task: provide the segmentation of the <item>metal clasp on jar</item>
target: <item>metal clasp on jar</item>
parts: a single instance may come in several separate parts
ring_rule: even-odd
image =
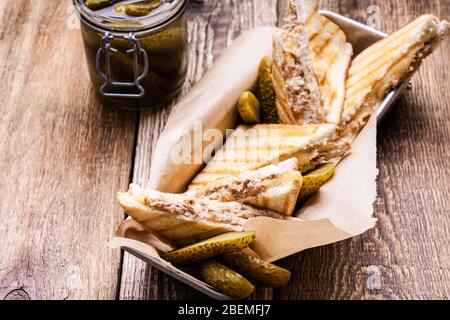
[[[98,74],[102,77],[104,81],[100,89],[100,95],[107,97],[132,98],[141,98],[145,95],[145,90],[140,82],[147,74],[149,65],[148,60],[148,56],[145,50],[141,48],[139,41],[136,37],[136,35],[131,33],[130,34],[118,35],[107,32],[102,39],[101,46],[97,52],[96,61],[96,67]],[[112,47],[111,44],[112,40],[117,39],[123,39],[131,43],[132,48],[125,51],[128,54],[133,54],[133,68],[134,80],[131,82],[119,82],[111,80],[111,61],[110,54],[118,51],[118,49]],[[120,93],[108,92],[105,90],[109,87],[124,88],[136,88],[137,93]],[[144,64],[143,72],[139,75],[139,57],[142,56]],[[101,60],[103,56],[105,60],[105,71],[101,70]]]

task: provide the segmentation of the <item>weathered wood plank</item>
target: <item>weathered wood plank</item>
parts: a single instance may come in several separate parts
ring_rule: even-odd
[[[67,28],[69,1],[47,1],[5,0],[0,2],[0,109],[1,116],[0,127],[0,195],[0,231],[2,244],[0,248],[0,299],[112,299],[116,296],[120,254],[107,248],[106,244],[116,226],[124,217],[114,201],[115,192],[126,187],[129,180],[136,119],[135,114],[119,112],[103,108],[93,92],[86,66],[80,32]]]
[[[189,11],[190,17],[189,21],[190,39],[190,61],[188,79],[183,89],[183,93],[187,92],[212,64],[215,57],[219,56],[222,50],[226,47],[242,32],[257,26],[266,25],[275,25],[277,21],[276,0],[248,0],[244,1],[232,0],[206,0],[204,4],[192,4]],[[151,268],[140,260],[125,253],[124,258],[120,294],[120,299],[159,299],[204,298],[204,296],[184,285]],[[149,178],[150,160],[153,155],[152,151],[164,125],[171,108],[170,107],[154,111],[143,112],[141,116],[137,145],[134,175],[133,181],[142,185],[147,185]],[[254,297],[261,298],[271,298],[271,290],[260,290]]]

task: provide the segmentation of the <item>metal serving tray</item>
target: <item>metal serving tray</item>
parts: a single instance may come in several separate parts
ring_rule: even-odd
[[[348,41],[354,46],[354,54],[356,55],[375,42],[386,37],[386,34],[353,20],[330,11],[322,10],[321,13],[328,18],[341,27],[346,34]],[[230,300],[231,298],[214,290],[212,287],[174,267],[161,264],[155,257],[144,255],[129,248],[124,245],[116,244],[118,245],[111,244],[112,247],[121,246],[124,250],[137,257],[145,261],[153,267],[196,289],[212,298],[219,300]],[[380,107],[377,114],[379,123],[408,86],[409,79],[388,95]]]

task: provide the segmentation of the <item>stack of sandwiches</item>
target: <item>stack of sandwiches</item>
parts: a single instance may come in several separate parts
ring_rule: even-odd
[[[171,194],[142,189],[132,184],[128,192],[118,194],[119,203],[125,211],[147,229],[178,245],[193,242],[231,231],[242,231],[246,222],[252,218],[262,216],[285,220],[292,218],[302,186],[302,175],[324,163],[338,163],[340,159],[350,152],[351,144],[390,90],[398,85],[417,69],[423,59],[430,54],[442,38],[449,33],[450,24],[431,15],[425,15],[383,40],[370,47],[352,60],[353,51],[344,33],[336,24],[319,14],[317,0],[291,0],[289,4],[290,13],[286,25],[274,34],[273,45],[272,83],[276,94],[276,109],[281,123],[238,127],[228,139],[223,147],[194,179],[185,194]]]

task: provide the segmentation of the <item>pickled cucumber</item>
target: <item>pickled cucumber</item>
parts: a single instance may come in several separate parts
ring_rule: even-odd
[[[235,299],[243,299],[249,297],[254,292],[255,288],[249,281],[239,274],[223,265],[215,261],[210,261],[202,264],[200,268],[200,276],[203,281],[213,287],[218,291]]]
[[[155,33],[144,33],[138,37],[142,49],[146,51],[148,58],[148,73],[140,82],[146,91],[142,98],[119,98],[101,97],[105,104],[132,110],[158,106],[168,102],[178,94],[184,82],[188,64],[187,39],[187,15],[183,14],[168,26]],[[110,54],[111,80],[122,82],[132,82],[134,78],[134,69],[133,56],[125,52],[133,47],[132,43],[125,39],[117,37],[111,41],[111,47],[118,51]],[[85,24],[81,25],[88,65],[91,78],[98,93],[104,81],[97,72],[96,65],[96,57],[101,45],[103,35]],[[113,29],[120,29],[137,26],[141,23],[130,21],[120,22],[109,22],[108,25]],[[107,88],[107,92],[130,94],[138,92],[135,88],[124,88],[113,87]],[[143,72],[144,58],[139,56],[139,74]],[[106,70],[105,60],[103,56],[100,63],[101,70]]]
[[[142,26],[142,23],[139,21],[118,21],[110,22],[112,21],[108,21],[104,24],[109,26],[107,27],[120,29],[131,28],[137,28]]]
[[[147,15],[152,11],[161,6],[164,2],[163,0],[147,0],[145,1],[129,4],[124,5],[124,9],[126,14],[130,16],[143,16]]]
[[[222,254],[218,259],[227,266],[241,274],[257,285],[259,285],[263,287],[278,288],[285,286],[290,279],[291,273],[285,269],[264,261],[256,257],[250,256],[240,251],[233,252]]]
[[[260,104],[256,97],[249,91],[245,91],[247,92],[242,93],[239,99],[238,108],[239,113],[243,121],[248,124],[258,124],[261,122],[260,111]]]
[[[121,13],[125,11],[125,5],[121,4],[117,5],[116,5],[113,10],[114,10],[115,13]]]
[[[319,191],[320,188],[333,177],[335,171],[335,167],[332,163],[328,163],[320,166],[314,170],[307,173],[303,176],[303,183],[300,192],[299,199],[304,200],[313,194]]]
[[[227,252],[237,251],[247,247],[254,241],[256,235],[255,232],[229,232],[197,243],[177,250],[172,251],[162,255],[163,259],[177,265],[188,265],[203,261]]]
[[[84,3],[84,5],[90,9],[95,11],[98,10],[108,7],[122,0],[86,0]]]
[[[138,37],[141,47],[152,54],[158,54],[165,55],[166,60],[171,60],[172,53],[184,52],[187,46],[187,33],[184,28],[186,21],[184,17],[179,22],[168,29],[165,29],[157,33],[147,36]],[[138,27],[141,23],[129,21],[120,23],[120,22],[109,23],[111,27],[123,28],[130,27]],[[119,40],[115,45],[120,48],[129,49],[129,43],[124,39],[121,44]]]
[[[178,23],[169,28],[152,35],[153,36],[139,38],[142,47],[152,53],[171,54],[178,51],[185,51],[187,46],[188,36],[187,32],[184,28],[184,24],[186,23],[185,18],[181,18],[183,19]]]
[[[173,91],[183,83],[184,79],[177,81],[176,80],[177,73],[163,72],[154,68],[149,68],[149,70],[146,77],[140,81],[143,86],[154,88],[152,94],[157,94],[157,91]],[[111,64],[115,67],[110,69],[113,80],[121,82],[134,80],[134,58],[123,52],[119,51],[111,55]],[[141,57],[140,59],[139,57],[138,74],[142,74],[144,70]]]
[[[170,75],[167,71],[164,74],[156,72],[155,68],[149,68],[147,75],[139,83],[145,88],[151,88],[151,92],[146,97],[145,101],[154,105],[161,102],[163,98],[168,99],[172,99],[177,92],[177,88],[180,88],[185,78],[179,77],[179,73],[174,72]],[[114,67],[111,68],[111,79],[115,81],[123,82],[125,81],[132,82],[134,78],[134,64],[133,57],[125,53],[119,51],[111,56],[111,63]],[[111,91],[117,92],[129,93],[134,91],[138,92],[135,89],[125,88],[120,89],[116,88],[111,89]],[[138,72],[140,75],[143,71],[143,67],[141,63],[139,65]],[[114,98],[116,102],[120,98]],[[103,99],[108,100],[108,97]],[[141,62],[142,58],[138,60]]]
[[[262,123],[269,124],[275,124],[279,122],[279,119],[276,106],[276,94],[273,85],[271,77],[271,63],[268,57],[265,57],[261,60],[258,72],[257,95],[260,101],[261,107],[261,117]]]

